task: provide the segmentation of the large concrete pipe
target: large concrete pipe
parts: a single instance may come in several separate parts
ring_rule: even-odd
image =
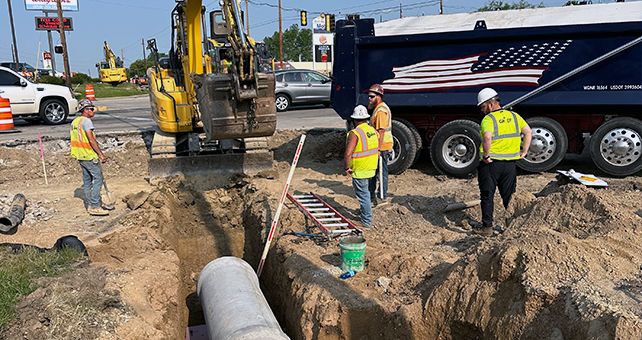
[[[200,274],[197,287],[197,292],[201,302],[210,338],[214,340],[251,339],[289,339],[287,335],[283,332],[261,291],[257,276],[251,266],[241,259],[234,257],[222,257],[208,263]]]
[[[0,232],[8,232],[12,229],[16,227],[20,223],[21,223],[24,217],[24,211],[26,203],[26,197],[22,194],[15,194],[10,210],[8,215],[0,217]]]

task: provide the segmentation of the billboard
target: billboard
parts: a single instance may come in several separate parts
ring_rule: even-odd
[[[57,7],[56,0],[25,0],[25,6],[26,10],[47,11],[57,11]],[[78,11],[78,0],[61,0],[61,6],[63,11]]]
[[[332,63],[332,47],[329,45],[315,45],[314,48],[314,63],[328,62]]]
[[[59,29],[59,17],[35,17],[36,30],[51,30],[55,31]],[[63,20],[63,29],[66,31],[72,31],[73,29],[72,18],[64,17]]]

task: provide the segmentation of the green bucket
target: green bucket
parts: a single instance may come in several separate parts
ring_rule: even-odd
[[[341,252],[342,263],[341,266],[342,271],[346,272],[350,270],[357,272],[364,270],[364,263],[366,244],[365,238],[361,236],[348,236],[350,237],[345,237],[340,240],[339,245]]]

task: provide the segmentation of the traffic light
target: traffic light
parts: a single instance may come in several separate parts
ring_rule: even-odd
[[[301,10],[300,13],[300,22],[301,26],[307,26],[307,11],[303,10]]]
[[[63,52],[63,46],[61,45],[56,45],[54,48],[54,52],[57,54],[62,54]]]
[[[333,14],[327,14],[326,17],[326,27],[329,32],[335,32],[335,15]]]

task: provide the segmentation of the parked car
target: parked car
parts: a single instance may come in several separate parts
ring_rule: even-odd
[[[64,124],[71,111],[74,113],[78,103],[70,89],[64,86],[38,83],[34,83],[16,72],[8,68],[0,66],[0,96],[9,99],[12,112],[14,116],[24,118],[28,120],[38,120],[42,119],[47,125]]]
[[[292,104],[322,104],[329,106],[330,102],[331,84],[332,79],[318,72],[310,70],[293,69],[291,70],[283,70],[275,72],[276,80],[276,87],[275,91],[276,97],[276,107],[277,111],[287,111]]]

